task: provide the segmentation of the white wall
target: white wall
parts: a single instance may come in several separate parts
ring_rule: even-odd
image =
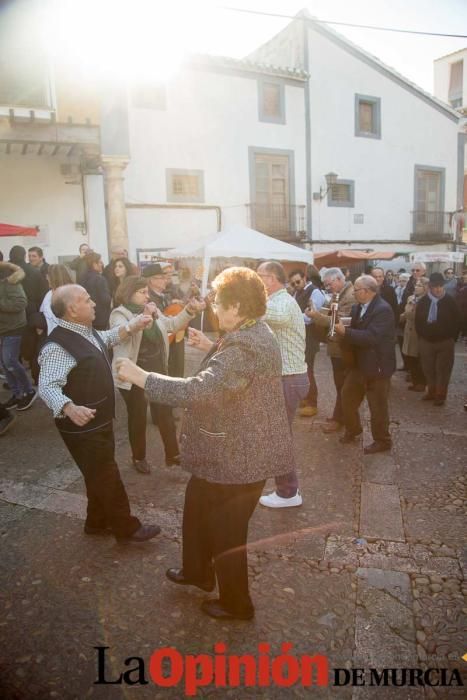
[[[467,48],[434,61],[434,93],[437,98],[449,104],[449,96],[450,68],[453,63],[463,60],[463,107],[467,106]]]
[[[44,156],[12,155],[1,154],[0,159],[0,222],[28,226],[41,225],[48,233],[48,241],[41,236],[37,238],[29,237],[11,237],[0,239],[0,247],[6,258],[12,245],[23,245],[26,249],[34,245],[40,245],[43,249],[48,262],[58,262],[58,255],[77,255],[80,243],[85,242],[87,238],[75,229],[75,221],[84,221],[81,185],[67,185],[60,172],[60,161],[56,158]]]
[[[127,203],[167,203],[166,180],[166,168],[195,169],[204,170],[205,204],[222,207],[222,226],[232,223],[247,223],[247,210],[245,205],[250,202],[249,147],[293,150],[295,162],[295,204],[305,204],[304,86],[286,85],[286,125],[260,122],[258,116],[257,78],[216,73],[192,69],[178,74],[168,86],[167,111],[130,108],[130,128],[131,160],[125,174],[125,194]],[[169,214],[160,210],[142,211],[128,210],[130,248],[168,246],[217,231],[215,212],[195,211],[182,212],[175,209]]]
[[[333,170],[341,179],[355,180],[355,208],[328,207],[326,200],[313,203],[313,240],[409,240],[412,229],[411,212],[414,208],[414,168],[416,164],[446,169],[444,211],[456,209],[457,147],[458,127],[456,123],[411,93],[315,31],[310,29],[311,116],[312,124],[312,192],[318,192],[321,186],[325,186],[324,175]],[[382,139],[355,137],[355,93],[381,98]],[[364,224],[353,224],[353,214],[364,214]]]

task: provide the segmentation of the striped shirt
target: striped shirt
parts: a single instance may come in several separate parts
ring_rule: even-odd
[[[68,375],[77,365],[76,359],[61,346],[53,342],[48,342],[40,353],[38,361],[41,368],[38,387],[40,397],[52,411],[55,418],[64,418],[63,407],[72,400],[61,391],[67,382]],[[93,334],[93,328],[59,319],[58,326],[72,331],[85,338],[101,351],[101,347]],[[105,345],[109,348],[120,343],[119,331],[120,327],[105,331],[96,331]]]
[[[307,367],[305,361],[305,325],[302,312],[296,300],[283,288],[269,296],[267,302],[267,312],[263,319],[270,327],[274,333],[279,344],[282,360],[282,376],[307,373]]]

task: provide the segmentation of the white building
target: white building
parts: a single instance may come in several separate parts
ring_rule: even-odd
[[[48,261],[75,254],[83,240],[106,256],[106,245],[124,244],[135,259],[137,250],[159,251],[214,232],[231,223],[244,223],[263,232],[319,250],[343,247],[408,251],[418,247],[451,250],[454,243],[452,213],[458,209],[464,170],[464,149],[459,147],[459,114],[323,24],[317,24],[305,12],[244,61],[218,57],[194,57],[165,85],[132,85],[127,92],[114,87],[77,86],[63,79],[63,67],[44,65],[41,73],[37,60],[31,82],[42,85],[40,96],[32,90],[14,90],[15,61],[8,61],[12,71],[10,90],[0,88],[0,222],[27,225],[39,224]],[[11,238],[0,244],[4,252],[15,242],[29,247],[35,240]],[[0,51],[9,52],[5,42],[0,42]],[[98,95],[101,113],[94,107]]]

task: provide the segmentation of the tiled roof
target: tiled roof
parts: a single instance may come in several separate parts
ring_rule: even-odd
[[[306,81],[308,77],[308,73],[300,69],[293,67],[284,67],[268,64],[255,62],[247,59],[239,59],[223,56],[204,54],[193,54],[188,59],[188,64],[204,67],[221,68],[254,73],[258,73],[277,76],[302,81]]]

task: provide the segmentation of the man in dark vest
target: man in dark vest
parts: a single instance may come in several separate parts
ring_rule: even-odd
[[[388,400],[391,377],[395,370],[395,323],[394,314],[390,306],[379,294],[377,281],[372,276],[362,275],[354,282],[354,293],[357,304],[352,307],[350,327],[345,327],[341,320],[336,325],[336,332],[343,340],[344,347],[352,348],[356,365],[347,372],[342,391],[342,404],[345,429],[345,434],[339,439],[342,444],[351,443],[363,432],[359,414],[359,408],[365,396],[369,405],[373,443],[364,448],[364,454],[373,454],[391,450],[391,437],[389,431],[389,423]]]
[[[39,358],[40,367],[39,395],[53,412],[58,430],[70,453],[84,477],[88,498],[87,515],[84,530],[87,535],[113,534],[120,543],[147,541],[160,533],[160,528],[155,525],[144,526],[131,512],[129,502],[114,456],[114,438],[112,422],[114,417],[115,393],[108,349],[151,324],[153,317],[141,314],[124,326],[108,331],[97,331],[92,328],[95,312],[95,304],[85,289],[78,285],[65,285],[55,291],[52,298],[52,310],[59,320],[58,326],[51,332]]]

